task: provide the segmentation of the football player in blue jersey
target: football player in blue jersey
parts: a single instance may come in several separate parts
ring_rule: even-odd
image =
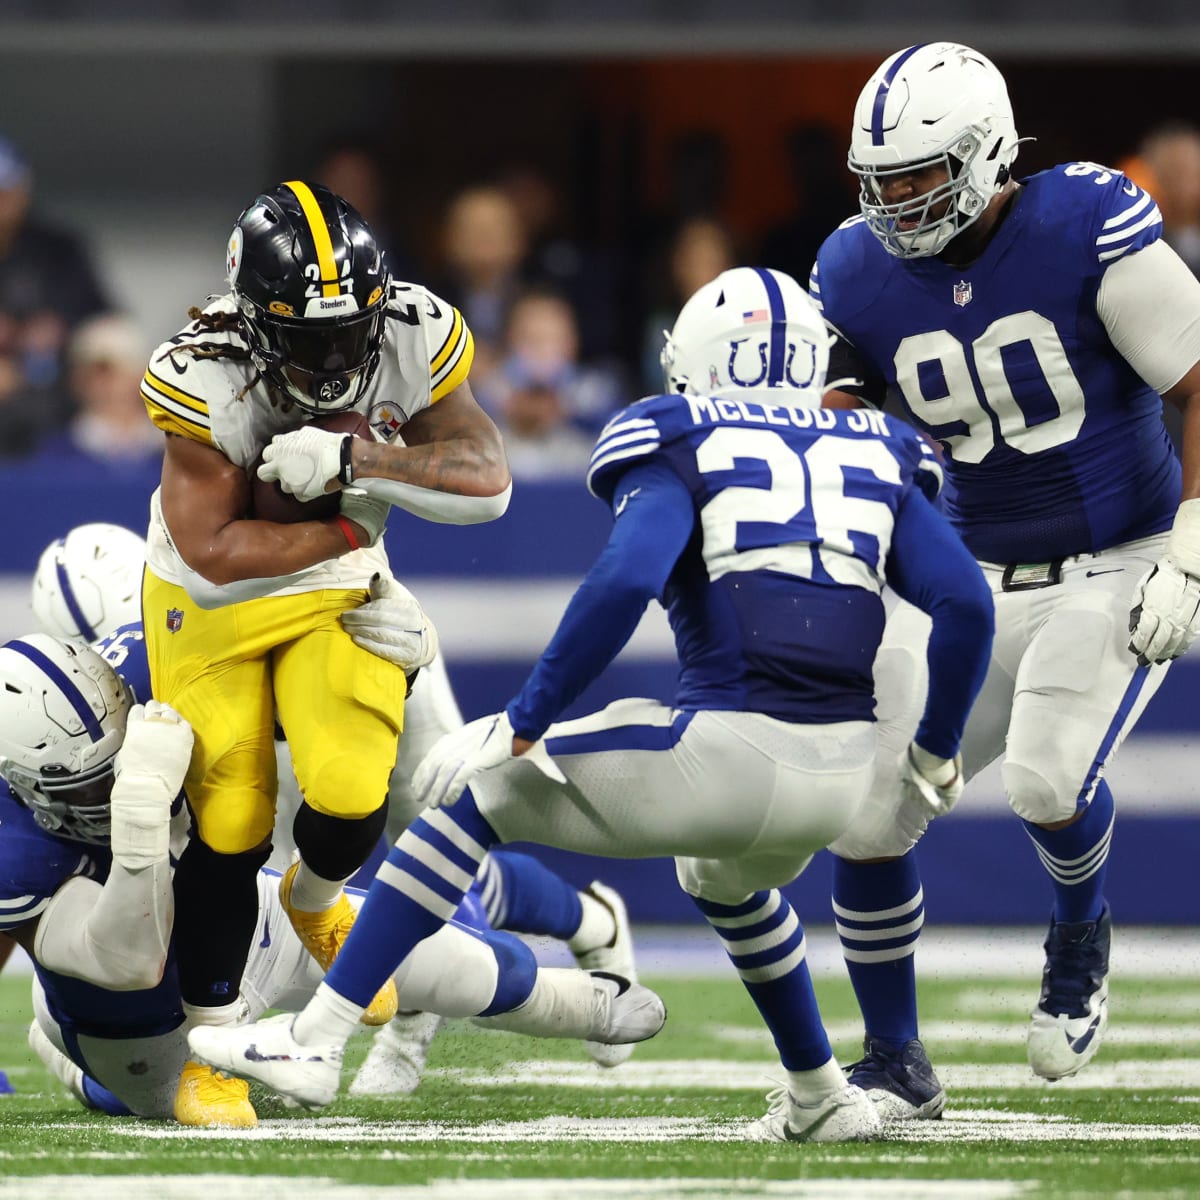
[[[28,950],[35,963],[33,1047],[51,1070],[87,1105],[113,1113],[169,1119],[188,1055],[185,1019],[173,951],[172,826],[192,748],[191,728],[171,707],[144,697],[149,675],[141,626],[126,626],[95,648],[35,633],[0,646],[0,928]],[[650,991],[613,974],[538,969],[529,949],[510,935],[489,931],[485,916],[469,901],[452,924],[394,978],[407,1007],[454,1016],[472,1016],[495,1027],[542,1035],[614,1042],[640,1039],[663,1023],[662,1002]],[[263,870],[258,881],[257,934],[245,967],[239,1003],[246,1016],[304,1003],[320,979],[320,971],[296,936],[278,896],[279,872]]]
[[[1169,661],[1186,650],[1197,632],[1200,589],[1200,285],[1161,237],[1162,223],[1153,198],[1118,172],[1089,162],[1070,163],[1019,180],[1012,172],[1019,142],[1004,78],[988,58],[961,44],[912,45],[888,57],[866,84],[855,110],[848,163],[861,182],[861,213],[832,234],[818,254],[809,289],[840,336],[831,372],[851,380],[826,399],[842,406],[894,398],[902,413],[942,447],[947,473],[947,514],[982,567],[995,598],[997,633],[989,671],[962,744],[966,778],[1001,756],[1004,787],[1049,876],[1054,895],[1041,994],[1028,1032],[1028,1059],[1035,1073],[1050,1080],[1074,1074],[1096,1054],[1105,1024],[1111,916],[1103,891],[1115,812],[1104,771],[1162,680]],[[936,1117],[945,1097],[918,1039],[913,954],[923,917],[923,892],[912,849],[928,824],[929,811],[904,806],[892,766],[882,763],[873,794],[855,828],[835,844],[834,904],[851,975],[866,1020],[866,1054],[850,1075],[898,1117]],[[919,615],[901,605],[890,622],[880,662],[881,698],[902,726],[920,714],[923,631]],[[1182,474],[1161,420],[1162,396],[1186,410]]]
[[[678,880],[713,926],[775,1039],[787,1078],[749,1135],[764,1140],[848,1142],[876,1137],[882,1126],[874,1105],[838,1068],[816,1007],[801,923],[780,890],[847,827],[870,787],[875,752],[872,663],[884,625],[884,581],[931,616],[928,701],[907,762],[906,785],[933,808],[951,803],[957,794],[959,737],[991,648],[992,604],[978,567],[922,491],[940,474],[934,455],[915,431],[875,412],[838,413],[820,407],[830,338],[814,306],[797,282],[777,272],[739,267],[698,290],[681,312],[665,350],[669,393],[641,400],[611,420],[596,444],[588,485],[615,515],[611,539],[573,598],[546,652],[508,708],[441,739],[418,768],[414,783],[431,808],[405,832],[372,883],[360,920],[312,1003],[298,1017],[231,1030],[193,1030],[191,1047],[204,1061],[264,1083],[311,1108],[330,1102],[337,1091],[343,1044],[378,983],[451,915],[487,849],[517,838],[616,857],[676,856]],[[654,598],[666,605],[682,670],[674,704],[627,698],[583,719],[554,724],[556,717],[616,655]]]
[[[122,527],[95,522],[78,526],[46,547],[39,559],[32,586],[32,606],[43,633],[87,643],[100,642],[106,659],[132,687],[136,698],[147,699],[150,687],[140,616],[140,580],[145,554],[145,539]],[[470,926],[559,938],[570,947],[579,967],[637,979],[632,933],[621,894],[597,881],[580,891],[527,855],[502,850],[485,859],[471,893]],[[346,626],[359,645],[412,673],[413,664],[422,662],[421,677],[406,707],[406,728],[389,789],[389,830],[394,841],[417,810],[409,779],[425,752],[439,736],[463,724],[438,648],[436,632],[410,593],[390,579],[371,585],[375,601],[347,614]],[[380,1029],[349,1090],[356,1095],[406,1094],[418,1087],[429,1047],[443,1017],[439,1013],[403,1012]],[[294,783],[286,742],[280,742],[280,812],[275,835],[274,878],[289,865],[294,844],[287,828],[299,805],[298,793],[289,803],[285,795],[287,781]],[[586,1051],[602,1066],[614,1067],[630,1058],[634,1045],[585,1040]]]

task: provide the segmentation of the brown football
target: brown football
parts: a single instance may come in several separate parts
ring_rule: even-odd
[[[261,453],[248,471],[251,490],[252,516],[257,519],[286,524],[309,520],[323,520],[335,516],[339,510],[340,493],[336,491],[304,503],[282,490],[277,482],[266,482],[258,479],[257,470],[262,461]],[[332,432],[347,433],[374,441],[374,436],[366,417],[356,412],[348,411],[315,418],[307,424]]]

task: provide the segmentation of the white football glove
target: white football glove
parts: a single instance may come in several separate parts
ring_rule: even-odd
[[[263,461],[256,472],[262,481],[278,481],[282,490],[303,502],[311,501],[326,493],[328,483],[339,484],[342,444],[349,434],[332,432],[310,426],[275,436],[263,451]]]
[[[460,729],[443,735],[426,754],[413,774],[413,788],[419,800],[430,809],[454,804],[476,775],[512,760],[514,731],[505,711],[472,721]],[[565,777],[540,742],[522,756],[530,760],[550,779],[566,784]]]
[[[952,759],[945,759],[927,752],[914,741],[909,746],[902,763],[899,784],[906,798],[914,798],[928,808],[934,817],[944,815],[952,809],[961,796],[964,786],[961,754]]]
[[[194,739],[191,725],[167,704],[152,700],[143,705],[135,705],[128,714],[124,741],[115,761],[115,780],[111,795],[111,846],[114,859],[131,871],[162,863],[168,856],[172,804],[182,788],[191,757]]]
[[[377,574],[370,582],[370,601],[341,615],[342,624],[357,645],[401,667],[406,674],[429,664],[438,652],[438,640],[436,629],[410,591],[392,577]]]
[[[358,525],[366,532],[368,540],[359,544],[363,546],[374,546],[382,536],[392,507],[387,501],[374,498],[366,494],[359,489],[351,487],[342,489],[339,506],[340,514]]]
[[[1129,648],[1137,657],[1138,664],[1144,667],[1176,658],[1187,650],[1200,631],[1200,578],[1181,569],[1165,555],[1138,583],[1134,591],[1129,623],[1130,637]]]

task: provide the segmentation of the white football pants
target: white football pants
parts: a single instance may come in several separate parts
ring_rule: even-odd
[[[680,712],[652,700],[627,698],[583,719],[555,724],[546,735],[546,747],[569,782],[563,785],[549,779],[533,764],[520,758],[476,777],[471,786],[481,812],[505,842],[526,840],[579,852],[619,858],[674,856],[681,885],[687,893],[725,904],[739,904],[755,891],[783,886],[798,876],[814,855],[845,830],[868,792],[875,754],[875,731],[870,722],[795,725],[760,714],[725,711]]]
[[[1018,816],[1040,825],[1066,820],[1091,801],[1108,764],[1160,685],[1169,663],[1140,669],[1128,647],[1128,620],[1135,584],[1162,556],[1167,534],[1160,535],[1063,561],[1061,583],[1043,589],[1003,592],[1003,567],[982,563],[996,606],[996,635],[986,680],[968,721],[962,748],[965,778],[969,779],[1003,754],[1002,777],[1010,805]],[[852,827],[829,848],[850,860],[899,857],[921,838],[930,818],[923,805],[902,802],[897,782],[900,764],[923,711],[927,682],[925,651],[930,627],[928,616],[901,602],[891,612],[875,665],[880,756],[871,793]]]

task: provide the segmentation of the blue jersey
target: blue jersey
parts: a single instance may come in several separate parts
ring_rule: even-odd
[[[7,784],[0,779],[0,930],[13,930],[39,917],[51,898],[72,876],[82,876],[103,884],[112,864],[108,847],[74,841],[38,827],[31,812],[12,793]],[[160,984],[152,990],[113,992],[76,978],[61,975],[34,964],[52,1014],[64,1029],[97,1036],[149,1036],[174,1028],[182,1018],[177,979],[172,958]],[[123,627],[96,647],[131,687],[139,703],[149,698],[149,672],[141,626],[137,624]]]
[[[1161,237],[1161,218],[1151,197],[1119,173],[1088,163],[1074,163],[1026,179],[1009,212],[980,257],[968,267],[954,267],[938,258],[899,260],[889,255],[859,217],[845,223],[822,245],[809,287],[828,320],[851,344],[866,373],[897,395],[912,421],[942,444],[948,468],[947,512],[976,558],[994,563],[1035,562],[1103,549],[1169,529],[1180,497],[1180,469],[1161,420],[1161,400],[1116,351],[1096,311],[1097,294],[1106,268]]]
[[[678,708],[755,710],[791,722],[819,723],[873,719],[872,664],[885,621],[880,594],[897,509],[918,476],[932,481],[939,469],[931,450],[914,430],[873,410],[842,411],[796,408],[773,402],[769,391],[743,397],[655,396],[632,405],[610,422],[597,443],[587,481],[594,494],[622,510],[621,480],[630,471],[656,463],[682,481],[691,497],[694,529],[661,594],[674,633],[681,673],[675,703]]]

